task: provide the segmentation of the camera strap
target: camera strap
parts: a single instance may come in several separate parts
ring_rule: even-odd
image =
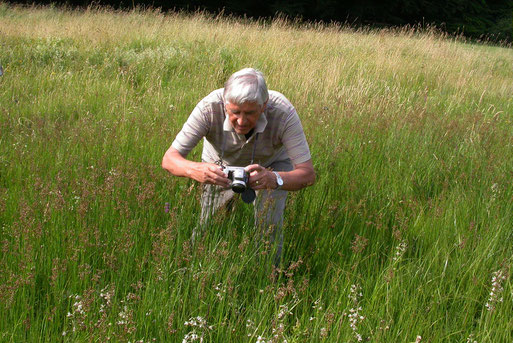
[[[255,138],[252,151],[251,163],[249,164],[254,164],[254,159],[257,143],[259,135],[258,131],[255,135]]]
[[[223,138],[221,150],[221,156],[219,161],[217,162],[216,163],[222,166],[223,164],[224,154],[226,143],[226,136],[227,135],[223,134]],[[251,160],[250,164],[254,164],[254,160],[258,138],[260,133],[258,132],[256,133],[255,134],[255,138],[253,146]]]

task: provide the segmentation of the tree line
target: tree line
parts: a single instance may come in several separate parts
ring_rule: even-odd
[[[338,0],[272,0],[268,1],[256,0],[102,0],[98,1],[84,0],[44,0],[37,3],[75,6],[84,7],[92,4],[104,5],[118,9],[132,8],[137,6],[159,8],[163,11],[176,10],[194,11],[199,10],[205,10],[214,13],[221,13],[252,18],[271,18],[279,14],[295,19],[311,21],[338,22],[375,27],[414,25],[426,25],[435,26],[451,34],[461,34],[469,38],[478,39],[486,38],[495,41],[513,41],[513,0],[362,0],[358,1]],[[16,1],[18,2],[33,3],[28,0]]]

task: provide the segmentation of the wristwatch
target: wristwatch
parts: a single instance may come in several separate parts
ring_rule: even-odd
[[[283,184],[283,180],[279,174],[278,173],[278,172],[273,171],[273,172],[276,176],[277,188],[276,186],[275,190],[280,190],[282,188]]]

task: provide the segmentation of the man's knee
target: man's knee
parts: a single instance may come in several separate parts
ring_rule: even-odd
[[[220,188],[220,187],[208,184],[204,184],[203,187],[201,199],[201,211],[200,220],[201,224],[205,224],[213,215],[221,211],[228,211],[231,209],[233,202],[233,197],[234,195],[232,191]]]
[[[283,223],[283,216],[288,192],[281,190],[275,191],[265,190],[259,192],[255,206],[255,219],[257,226],[264,228],[275,227],[281,227]]]

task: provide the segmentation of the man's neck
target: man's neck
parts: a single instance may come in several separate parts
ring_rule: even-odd
[[[245,135],[247,141],[249,138],[250,138],[254,131],[254,128],[252,129],[246,134]]]

